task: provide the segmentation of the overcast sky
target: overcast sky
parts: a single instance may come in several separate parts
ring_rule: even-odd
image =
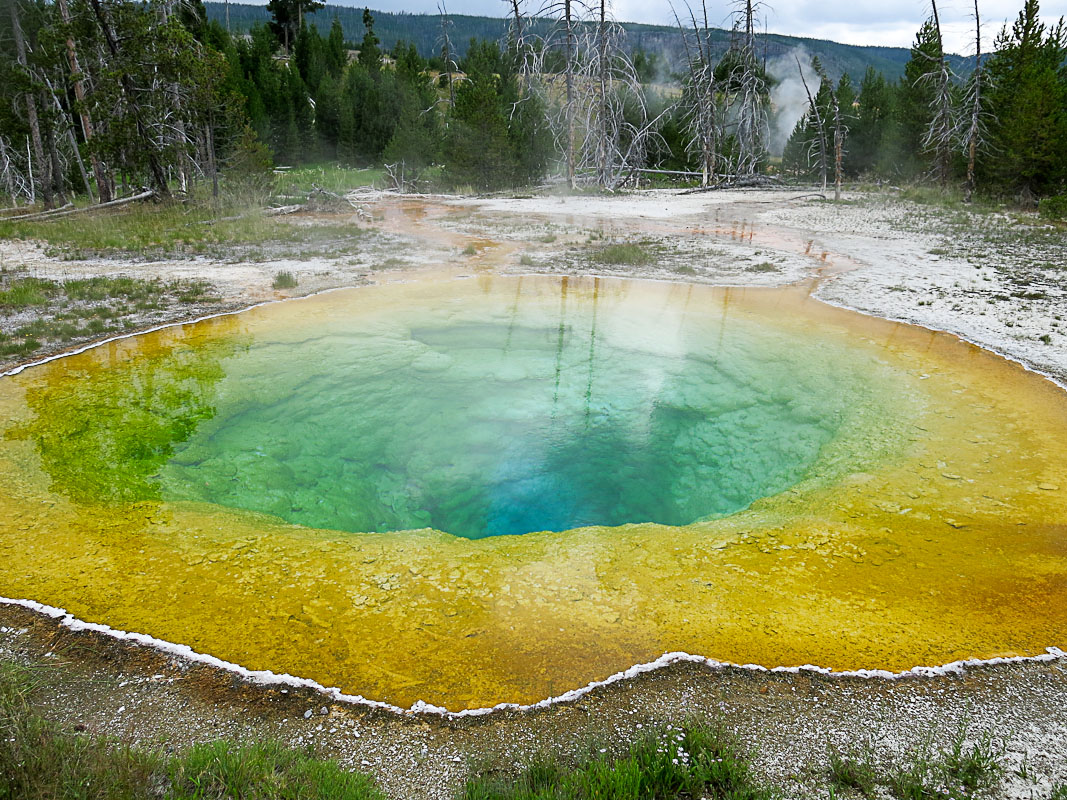
[[[763,9],[768,31],[773,32],[863,45],[910,46],[917,29],[929,12],[926,0],[776,0]],[[973,53],[973,3],[968,0],[941,0],[939,6],[947,48],[956,53]],[[673,24],[670,0],[613,0],[614,13],[617,20],[662,24]],[[983,18],[983,48],[987,49],[1005,21],[1015,20],[1023,0],[979,0],[979,9]],[[365,4],[375,9],[419,13],[437,13],[437,0],[327,0],[327,5],[335,4],[361,6]],[[450,13],[503,16],[510,6],[510,0],[446,0]],[[1047,23],[1067,15],[1067,0],[1043,0],[1040,8]],[[729,27],[727,0],[709,0],[708,7],[714,25]],[[536,10],[541,0],[527,0],[527,8]],[[685,0],[673,0],[683,7]]]

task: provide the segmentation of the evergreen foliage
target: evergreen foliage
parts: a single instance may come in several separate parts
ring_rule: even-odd
[[[460,59],[453,94],[439,73],[444,64],[434,50],[423,48],[416,25],[407,39],[378,33],[378,20],[397,16],[360,10],[358,39],[346,32],[347,8],[321,12],[321,0],[271,0],[271,17],[235,36],[211,17],[201,0],[175,4],[157,0],[7,0],[5,21],[17,19],[23,50],[14,36],[0,37],[0,196],[58,204],[87,189],[101,199],[152,187],[161,195],[189,191],[197,180],[248,199],[266,196],[272,164],[297,165],[326,160],[349,165],[398,164],[407,176],[432,166],[445,184],[489,190],[538,182],[561,164],[559,125],[561,51],[535,40],[542,20],[530,20],[524,59],[499,36],[474,38],[454,51]],[[784,176],[805,182],[833,178],[838,152],[844,179],[902,182],[937,179],[943,187],[969,185],[967,162],[979,118],[983,135],[973,180],[979,193],[1028,204],[1067,193],[1067,26],[1042,23],[1038,0],[1024,0],[1017,19],[999,33],[992,53],[982,57],[982,93],[975,95],[971,77],[955,78],[960,62],[944,55],[934,19],[919,27],[901,78],[870,67],[860,77],[816,63],[812,101],[786,142],[779,170]],[[766,171],[762,121],[745,128],[740,97],[756,97],[765,108],[773,97],[773,84],[758,52],[718,49],[718,33],[706,31],[709,89],[698,97],[690,80],[672,74],[668,56],[630,40],[633,70],[643,84],[610,89],[622,119],[635,129],[640,119],[658,119],[657,128],[633,166],[726,176]],[[713,168],[705,167],[692,110],[703,102],[715,106]]]

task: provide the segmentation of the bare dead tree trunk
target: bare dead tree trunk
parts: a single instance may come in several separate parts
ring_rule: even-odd
[[[707,187],[715,179],[719,125],[714,68],[709,37],[709,28],[706,1],[702,0],[702,25],[698,22],[692,7],[687,5],[694,43],[690,45],[686,28],[675,12],[675,20],[681,32],[688,70],[688,84],[682,98],[687,122],[693,138],[689,147],[699,148],[701,171],[701,187]]]
[[[26,141],[27,167],[29,198],[31,206],[36,204],[36,193],[33,172],[33,160],[31,152],[30,137],[26,136]]]
[[[32,178],[28,181],[24,180],[22,175],[17,174],[15,159],[15,151],[1,135],[0,137],[0,166],[2,166],[5,187],[12,202],[12,208],[18,208],[18,197],[21,192],[25,192],[29,195],[27,188],[27,182],[32,188]]]
[[[821,80],[829,86],[832,105],[834,132],[835,187],[835,203],[840,201],[843,172],[843,146],[846,132],[843,126],[837,92],[821,64],[816,58],[816,70]]]
[[[737,173],[753,175],[757,172],[764,154],[768,121],[768,88],[755,53],[754,33],[756,25],[755,12],[759,3],[755,0],[735,0],[735,32],[742,24],[744,31],[741,45],[733,45],[735,57],[732,72],[727,83],[733,99],[727,105],[736,108],[736,134],[739,150],[739,158],[736,168]],[[737,14],[744,18],[738,22]]]
[[[524,35],[522,21],[522,16],[520,11],[519,0],[511,0],[512,10],[514,17],[514,42],[517,48],[522,46],[524,39]]]
[[[956,125],[951,93],[951,73],[944,55],[943,41],[936,0],[930,0],[938,48],[938,63],[933,70],[920,78],[933,81],[935,94],[932,102],[933,115],[923,142],[925,147],[934,151],[935,169],[940,187],[943,191],[947,187],[950,175],[950,159]]]
[[[71,21],[68,0],[57,0],[62,20],[68,28],[66,42],[68,58],[83,138],[89,151],[90,164],[95,178],[101,202],[107,202],[113,199],[113,185],[109,175],[97,155],[93,152],[92,143],[94,132],[91,118],[86,106],[86,98],[85,89],[73,36],[68,32]]]
[[[844,135],[842,126],[839,106],[835,91],[833,108],[834,114],[834,125],[835,131],[834,135],[835,153],[835,192],[834,196],[835,202],[839,202],[841,198],[841,194],[843,171],[843,151]]]
[[[820,112],[807,84],[803,69],[797,56],[795,56],[799,73],[809,101],[809,106],[815,118],[818,131],[819,159],[822,189],[825,193],[827,183],[827,146],[823,121]]]
[[[564,0],[565,50],[565,106],[566,128],[566,160],[567,182],[570,189],[576,189],[575,166],[575,114],[574,63],[576,46],[572,13],[572,0]]]
[[[48,126],[45,130],[45,136],[51,169],[50,168],[53,195],[60,205],[66,205],[64,186],[64,172],[59,156],[55,133],[52,127]]]
[[[442,53],[445,64],[448,82],[450,101],[450,108],[455,107],[454,72],[453,49],[448,30],[450,23],[444,2],[439,2],[438,6],[441,23]]]
[[[39,175],[39,181],[46,208],[53,208],[53,200],[51,184],[48,174],[48,169],[41,137],[36,101],[31,90],[26,92],[23,96],[32,143],[37,162]],[[11,0],[10,7],[10,12],[18,62],[24,72],[29,75],[25,43],[19,17],[17,0]],[[30,172],[31,184],[33,181],[33,171],[31,166]]]
[[[146,151],[145,153],[155,190],[163,198],[169,198],[170,194],[166,176],[152,140],[146,128],[137,98],[137,93],[127,73],[120,70],[120,81],[125,94],[125,100],[128,104],[133,115],[139,139]],[[119,48],[117,40],[99,0],[89,0],[104,36],[108,51],[113,58],[119,59]]]
[[[599,127],[598,146],[599,150],[598,181],[602,187],[608,187],[611,180],[609,163],[611,143],[611,133],[609,126],[608,92],[610,80],[608,54],[608,36],[606,16],[606,0],[599,0],[599,23],[597,33],[598,65],[598,83]]]
[[[976,33],[976,62],[971,84],[971,94],[970,98],[971,118],[966,140],[967,158],[967,171],[965,189],[965,202],[972,203],[976,186],[975,165],[981,130],[982,83],[983,72],[981,42],[981,27],[979,13],[978,0],[974,0],[975,29]]]
[[[205,126],[204,134],[205,140],[205,154],[208,170],[211,178],[212,186],[212,198],[217,201],[219,197],[219,187],[217,162],[214,138],[212,126],[209,121]]]
[[[75,137],[70,119],[62,107],[51,81],[45,78],[58,119],[63,119],[63,128],[77,165],[90,203],[95,202],[90,180]]]

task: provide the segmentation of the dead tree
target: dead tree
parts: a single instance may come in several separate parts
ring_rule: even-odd
[[[576,188],[579,157],[578,118],[581,111],[580,102],[588,92],[586,82],[578,76],[580,48],[587,56],[592,54],[588,47],[579,48],[578,28],[584,7],[577,4],[580,0],[548,0],[537,15],[553,17],[555,22],[542,43],[542,50],[557,48],[563,52],[563,81],[562,100],[549,122],[555,136],[557,147],[563,153],[566,181],[569,188]],[[581,89],[583,97],[578,96]]]
[[[827,86],[831,102],[831,106],[834,137],[835,202],[840,201],[843,173],[844,141],[848,131],[843,124],[837,92],[817,57],[816,57],[813,61],[813,65],[823,84]],[[825,169],[824,171],[823,189],[825,189]]]
[[[964,147],[967,157],[967,168],[965,188],[965,202],[971,203],[976,187],[976,177],[975,168],[977,152],[984,142],[985,136],[984,116],[982,107],[983,101],[983,69],[981,43],[981,28],[978,4],[978,0],[974,0],[974,14],[976,39],[975,68],[970,80],[966,100],[967,106],[970,110],[970,118],[964,138]]]
[[[55,119],[61,122],[63,130],[76,163],[90,203],[94,202],[92,186],[73,131],[71,120],[62,105],[50,80],[44,75],[43,80],[49,91],[55,114]]]
[[[931,0],[931,19],[935,30],[937,54],[936,60],[918,80],[932,86],[931,110],[933,114],[922,139],[923,147],[934,154],[934,172],[942,189],[946,189],[950,176],[950,161],[956,132],[958,128],[952,94],[953,74],[944,53],[940,22],[935,0]]]
[[[814,118],[818,135],[815,143],[818,147],[818,160],[820,167],[822,189],[825,193],[827,183],[828,161],[826,131],[821,113],[807,83],[799,58],[795,56],[802,83],[809,101],[809,112]]]
[[[614,25],[610,26],[607,17],[607,0],[599,0],[599,15],[596,28],[596,57],[598,129],[599,134],[597,144],[598,155],[597,162],[598,181],[602,187],[606,187],[609,182],[611,151],[619,145],[615,136],[617,132],[611,124],[611,111],[609,107],[609,92],[611,88],[612,68],[609,58],[609,40],[615,36]]]
[[[51,182],[48,172],[48,163],[45,159],[36,99],[31,88],[28,88],[23,97],[39,177],[37,182],[40,186],[46,209],[52,208],[54,204]],[[18,64],[29,80],[29,69],[25,42],[20,21],[17,0],[10,0],[10,12]],[[33,181],[32,164],[28,171]]]
[[[688,149],[697,151],[699,155],[702,187],[707,187],[715,179],[720,135],[720,116],[714,65],[712,54],[706,2],[701,0],[702,21],[699,25],[692,7],[687,5],[691,31],[684,26],[675,11],[675,19],[681,32],[686,58],[687,72],[681,100],[685,122],[690,134]]]
[[[450,108],[455,106],[454,73],[458,68],[454,60],[454,48],[451,42],[449,30],[452,24],[444,2],[440,0],[438,7],[440,18],[440,39],[444,64],[448,83]]]
[[[516,51],[521,52],[525,43],[525,31],[524,18],[520,6],[521,0],[503,0],[508,3],[510,12],[508,37],[512,46]]]
[[[18,155],[16,150],[4,137],[0,136],[0,174],[2,174],[4,188],[11,199],[13,208],[18,208],[18,196],[25,196],[32,205],[34,196],[32,178],[28,172],[23,172],[18,165]]]
[[[563,26],[564,46],[565,101],[564,106],[566,142],[566,174],[568,186],[572,190],[576,188],[575,170],[576,166],[575,135],[576,102],[575,91],[576,36],[575,31],[575,21],[572,8],[573,0],[562,0],[563,13],[561,22]]]
[[[64,26],[66,26],[66,47],[71,76],[83,138],[89,151],[90,164],[95,178],[101,202],[107,202],[114,198],[114,188],[110,174],[94,151],[92,141],[94,134],[92,120],[87,107],[84,81],[77,54],[74,38],[71,32],[71,17],[67,0],[56,0]]]
[[[607,11],[607,0],[598,0],[590,25],[584,26],[584,34],[578,41],[578,51],[581,56],[575,79],[577,94],[575,101],[578,122],[576,164],[582,174],[593,173],[598,185],[611,192],[642,166],[650,142],[658,136],[656,129],[661,116],[650,120],[643,90],[631,60],[621,44],[624,32]]]
[[[754,175],[759,169],[765,156],[769,122],[768,116],[769,88],[755,50],[756,15],[761,5],[757,0],[736,0],[734,32],[744,31],[736,36],[726,57],[730,66],[727,87],[730,95],[728,105],[735,117],[735,135],[738,147],[738,159],[734,170],[741,175]]]

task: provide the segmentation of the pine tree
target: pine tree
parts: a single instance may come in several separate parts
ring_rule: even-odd
[[[991,129],[992,147],[981,163],[982,171],[1002,188],[1015,194],[1027,204],[1035,197],[1061,191],[1067,176],[1067,70],[1063,67],[1067,54],[1067,31],[1062,20],[1049,29],[1040,21],[1038,0],[1027,0],[1010,32],[1005,27],[997,37],[994,56],[988,62],[989,106],[992,116]]]
[[[891,105],[890,91],[883,75],[869,65],[860,86],[858,98],[858,107],[851,125],[850,146],[846,164],[849,175],[857,176],[874,172],[879,165],[879,159],[886,141],[887,127],[890,123]]]
[[[368,8],[364,8],[362,20],[365,30],[358,57],[358,62],[364,69],[373,74],[377,73],[381,70],[382,60],[378,37],[375,35],[373,27],[374,23],[373,17]]]

